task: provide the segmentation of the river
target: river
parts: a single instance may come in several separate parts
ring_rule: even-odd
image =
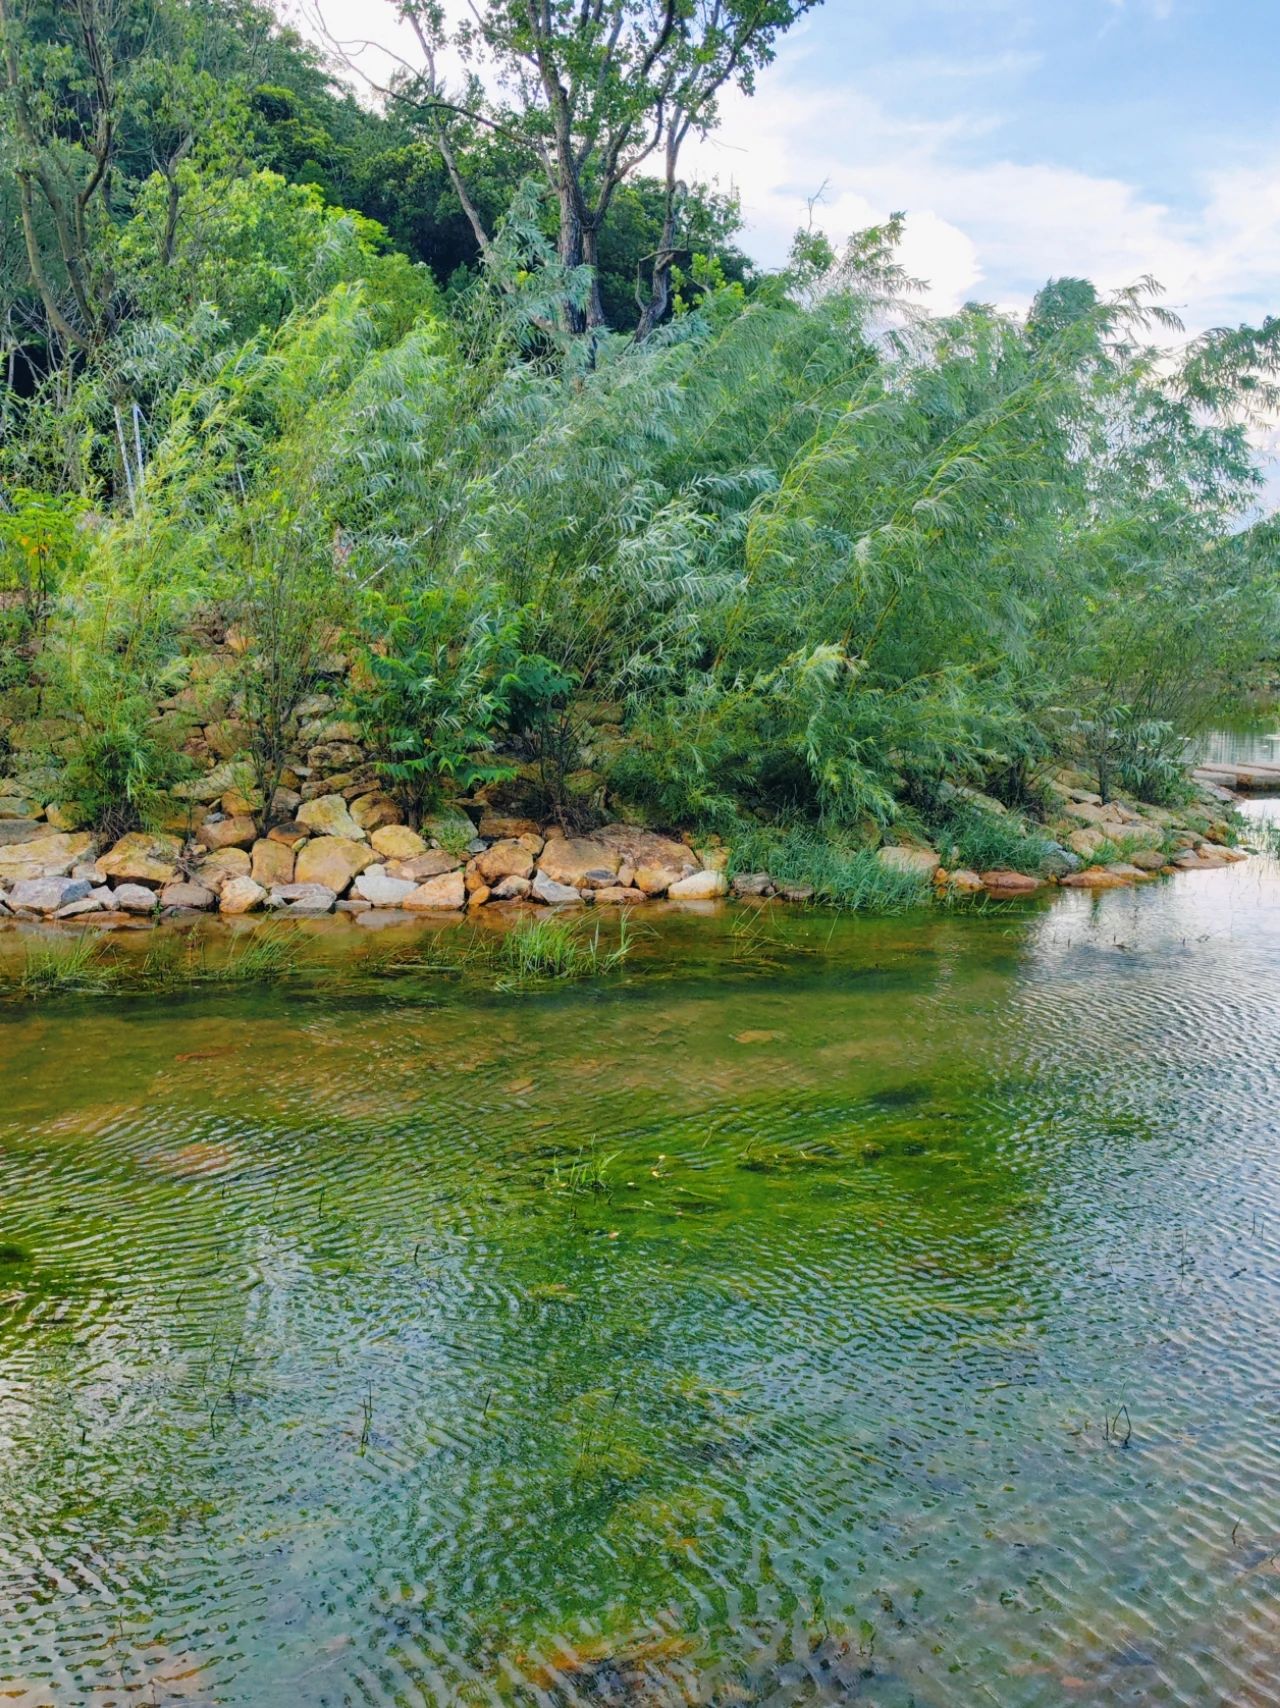
[[[1280,1703],[1280,873],[1265,857],[1119,892],[881,923],[796,912],[745,933],[740,913],[665,918],[621,978],[563,992],[444,1000],[414,981],[8,1008],[0,1018],[0,1701],[19,1708],[191,1703],[237,1708],[440,1703],[871,1703],[886,1707]]]

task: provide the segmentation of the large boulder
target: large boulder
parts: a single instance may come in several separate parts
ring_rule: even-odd
[[[299,883],[318,883],[332,890],[337,895],[344,895],[355,877],[376,861],[376,855],[368,843],[341,836],[323,835],[308,841],[298,852],[295,864],[294,880]]]
[[[219,912],[230,915],[242,915],[257,911],[262,908],[267,898],[267,891],[250,877],[235,877],[223,885],[219,900]]]
[[[716,870],[706,870],[688,875],[669,885],[667,893],[670,899],[703,901],[718,899],[728,892],[730,882],[723,872]]]
[[[619,865],[624,863],[632,867],[673,868],[682,876],[699,869],[702,864],[692,849],[679,840],[645,828],[621,823],[611,823],[594,833],[594,839],[607,844],[619,853]]]
[[[599,838],[569,838],[555,835],[546,842],[538,862],[540,873],[554,883],[574,888],[612,885],[623,859],[623,850],[613,843]],[[533,862],[529,862],[520,875],[526,875]]]
[[[319,837],[339,837],[354,842],[366,841],[366,833],[352,815],[342,795],[330,793],[305,801],[297,810],[297,819]]]
[[[13,844],[0,844],[0,881],[16,881],[26,878],[67,876],[78,862],[92,857],[93,837],[85,832],[66,833],[56,832]]]
[[[534,868],[534,861],[528,849],[518,840],[504,838],[471,860],[469,869],[479,874],[485,885],[492,887],[508,877],[529,878]]]
[[[370,832],[370,842],[378,855],[387,860],[409,860],[427,851],[427,844],[419,834],[403,824],[393,823],[375,827]]]
[[[268,888],[293,882],[295,874],[295,855],[292,847],[279,840],[264,838],[255,841],[252,847],[250,873],[254,880]]]
[[[353,886],[353,894],[370,902],[372,906],[381,908],[400,907],[418,887],[412,880],[391,878],[387,875],[384,868],[376,866],[356,876]]]
[[[63,907],[86,898],[90,895],[92,886],[88,881],[67,877],[22,878],[14,884],[7,897],[8,906],[15,912],[47,916],[55,914]]]
[[[139,831],[127,833],[107,852],[97,859],[97,868],[102,876],[132,883],[162,885],[172,882],[177,877],[181,843],[176,836]]]
[[[463,871],[458,869],[428,879],[412,891],[400,905],[413,911],[460,910],[465,907],[467,898]]]

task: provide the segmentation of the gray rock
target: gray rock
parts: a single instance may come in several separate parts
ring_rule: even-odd
[[[739,873],[732,878],[732,890],[735,895],[741,897],[765,897],[773,890],[773,881],[769,873]]]
[[[54,917],[59,920],[68,920],[104,911],[104,906],[97,895],[92,893],[58,909]]]
[[[354,881],[353,890],[354,894],[370,902],[372,906],[379,908],[397,907],[418,887],[412,880],[388,877],[382,869],[369,869],[359,874]]]
[[[10,846],[24,843],[49,833],[48,823],[27,818],[9,818],[0,820],[0,846]]]
[[[582,898],[577,889],[567,885],[556,882],[539,869],[533,879],[530,893],[533,899],[547,906],[582,905]]]
[[[156,892],[142,884],[126,883],[118,886],[111,894],[111,906],[115,909],[129,914],[140,915],[151,914],[156,910],[158,903]]]
[[[47,915],[54,915],[63,907],[89,896],[92,887],[88,881],[66,877],[20,879],[14,883],[8,897],[9,906],[15,911]]]
[[[291,913],[325,914],[333,911],[337,898],[333,890],[321,884],[302,882],[275,886],[270,891],[269,904]]]
[[[1045,876],[1062,877],[1080,869],[1081,861],[1077,854],[1057,844],[1053,844],[1040,867]]]
[[[351,914],[363,914],[371,910],[372,904],[361,898],[355,897],[340,900],[336,902],[336,911]]]

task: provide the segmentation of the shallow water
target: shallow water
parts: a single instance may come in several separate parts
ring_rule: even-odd
[[[772,944],[745,941],[733,914],[664,918],[621,980],[558,994],[442,998],[429,981],[315,982],[302,992],[224,991],[174,1002],[64,1002],[0,1015],[0,1702],[87,1704],[753,1703],[866,1702],[889,1708],[1092,1703],[1280,1704],[1280,871],[1261,860],[1093,898],[883,924],[767,913]]]

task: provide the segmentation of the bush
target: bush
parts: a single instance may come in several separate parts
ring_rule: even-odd
[[[1023,820],[1013,814],[999,814],[972,802],[965,802],[952,812],[937,836],[939,852],[945,863],[978,871],[1007,870],[1029,873],[1040,872],[1055,846],[1049,837],[1029,829]]]

